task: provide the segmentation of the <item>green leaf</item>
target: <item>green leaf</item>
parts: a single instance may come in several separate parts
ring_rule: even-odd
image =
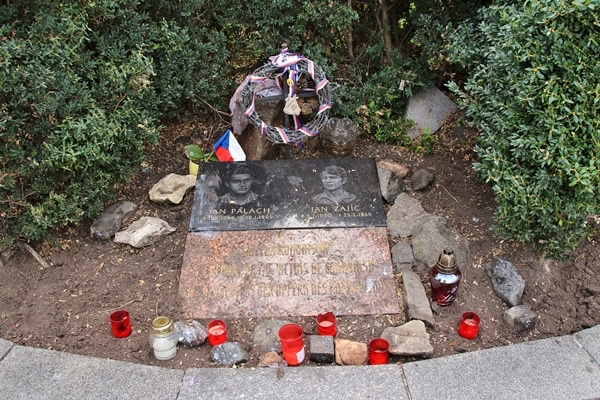
[[[198,145],[189,145],[185,146],[185,152],[188,157],[189,158],[193,161],[200,161],[206,158],[206,155]]]

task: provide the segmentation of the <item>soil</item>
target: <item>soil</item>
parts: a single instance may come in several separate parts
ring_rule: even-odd
[[[207,343],[195,348],[180,347],[175,358],[168,361],[156,361],[148,342],[149,325],[157,315],[168,315],[177,320],[182,318],[177,292],[184,248],[193,195],[190,190],[180,205],[167,205],[150,202],[148,195],[149,188],[169,173],[187,174],[187,161],[182,147],[191,143],[202,143],[205,147],[224,131],[224,127],[193,121],[168,125],[160,145],[150,149],[151,156],[143,171],[117,190],[119,201],[127,200],[138,204],[138,209],[125,225],[143,216],[154,216],[166,220],[178,230],[153,245],[139,249],[90,236],[89,227],[91,222],[61,235],[58,249],[46,242],[32,245],[50,265],[44,268],[21,244],[2,254],[0,289],[0,336],[16,344],[171,368],[218,367],[210,360],[210,347]],[[573,333],[600,323],[600,275],[597,261],[600,257],[599,219],[589,221],[596,229],[593,239],[582,243],[566,262],[546,260],[526,245],[500,239],[490,230],[495,204],[490,188],[477,179],[471,165],[474,132],[450,122],[436,135],[433,155],[420,156],[398,146],[385,145],[361,138],[352,156],[392,160],[407,165],[411,172],[423,167],[434,173],[436,179],[433,185],[421,193],[410,189],[410,173],[405,180],[409,193],[419,199],[427,212],[446,217],[454,230],[469,239],[471,256],[469,265],[460,265],[463,276],[457,299],[452,305],[442,308],[434,307],[435,327],[428,329],[434,350],[432,358]],[[485,271],[485,265],[500,255],[514,265],[527,283],[521,302],[535,312],[538,317],[536,328],[519,335],[504,321],[504,313],[510,307],[495,295]],[[384,328],[407,322],[404,313],[396,315],[338,316],[338,336],[366,343],[381,334]],[[261,319],[226,319],[229,340],[238,342],[250,355],[248,362],[237,367],[256,367],[261,356],[252,346],[253,329]],[[134,331],[126,339],[115,339],[111,334],[108,319],[110,312],[122,308],[129,310]],[[468,310],[477,312],[482,320],[479,335],[473,340],[466,340],[457,335],[457,325],[462,313]],[[316,332],[315,317],[287,318],[299,323],[308,335]],[[290,158],[325,157],[318,147],[312,150],[290,150]],[[410,361],[408,357],[392,356],[389,362],[398,363]],[[401,296],[401,277],[397,275],[398,292]],[[423,274],[424,287],[429,290],[428,278]]]

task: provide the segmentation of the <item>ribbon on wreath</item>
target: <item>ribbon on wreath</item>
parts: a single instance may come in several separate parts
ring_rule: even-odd
[[[297,92],[297,81],[302,73],[307,73],[315,83],[315,88],[305,90],[314,90],[316,94],[327,86],[329,80],[325,77],[317,82],[314,62],[297,53],[292,53],[288,51],[287,47],[283,47],[278,55],[269,57],[270,63],[275,67],[277,72],[275,78],[276,83],[280,90],[284,91],[285,85],[288,87],[288,98],[286,99],[290,104],[286,113],[293,117],[295,131],[302,132],[305,136],[314,137],[319,133],[312,129],[301,123],[300,118],[300,110],[296,100]],[[269,130],[275,130],[280,137],[282,142],[288,144],[292,142],[287,130],[281,127],[270,127],[261,119],[259,127],[263,136],[268,136]],[[250,75],[247,79],[247,84],[253,86],[267,79],[266,76]],[[256,111],[254,95],[253,94],[251,101],[244,114],[249,119]],[[327,102],[320,104],[316,115],[318,116],[333,107],[331,102]]]

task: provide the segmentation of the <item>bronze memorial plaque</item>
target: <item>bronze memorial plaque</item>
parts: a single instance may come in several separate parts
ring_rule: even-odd
[[[179,294],[182,301],[184,318],[213,318],[309,316],[330,310],[339,315],[353,315],[399,313],[399,306],[385,227],[367,228],[303,229],[251,231],[194,232],[188,234],[180,280]]]
[[[386,225],[375,160],[371,159],[313,159],[309,160],[284,160],[223,163],[202,163],[195,188],[193,208],[188,231],[219,231],[242,230],[285,229],[331,227],[366,227]]]
[[[343,315],[398,313],[399,307],[387,236],[386,222],[375,163],[374,159],[311,159],[221,163],[203,163],[198,177],[180,279],[179,290],[185,318],[211,318],[309,316],[328,311]]]

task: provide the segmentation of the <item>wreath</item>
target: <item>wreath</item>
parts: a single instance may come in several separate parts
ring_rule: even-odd
[[[277,144],[301,143],[305,138],[316,136],[327,121],[332,103],[330,86],[323,69],[310,60],[303,56],[295,53],[289,53],[284,46],[279,55],[270,57],[270,61],[255,71],[246,79],[246,83],[241,92],[238,103],[245,112],[246,118],[261,131],[262,135]],[[278,87],[283,91],[285,85],[287,84],[289,90],[288,97],[294,98],[298,91],[297,84],[304,77],[309,77],[315,82],[314,89],[305,89],[303,90],[314,90],[319,101],[319,107],[315,118],[304,125],[298,115],[292,115],[294,122],[294,129],[287,129],[283,127],[275,127],[267,125],[259,116],[255,108],[255,88],[257,84],[266,80],[275,78]]]

